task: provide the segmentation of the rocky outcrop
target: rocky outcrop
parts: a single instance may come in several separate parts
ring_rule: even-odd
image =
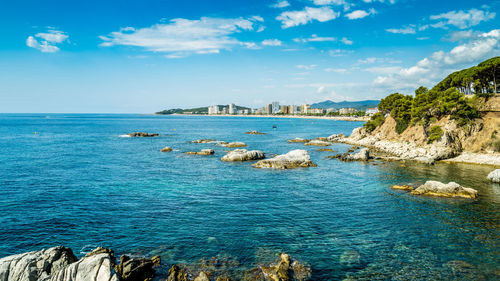
[[[253,166],[259,168],[287,169],[311,167],[316,167],[317,165],[311,161],[310,157],[306,150],[293,150],[286,154],[275,156],[274,158],[261,160],[254,164]]]
[[[500,169],[497,169],[488,174],[487,179],[495,183],[500,183]]]
[[[188,273],[187,273],[185,268],[183,267],[179,267],[178,265],[174,265],[169,269],[168,274],[168,276],[167,281],[187,281],[188,279]]]
[[[246,147],[247,145],[245,143],[241,142],[232,142],[228,143],[224,143],[220,144],[221,146],[229,148],[233,148]]]
[[[415,189],[412,186],[408,185],[394,185],[390,188],[397,190],[411,191]]]
[[[312,140],[308,142],[303,145],[310,146],[322,146],[320,147],[330,146],[331,144],[330,142],[319,140]]]
[[[163,152],[171,152],[172,150],[172,148],[167,146],[167,147],[162,148],[160,151]]]
[[[420,186],[411,192],[412,195],[438,196],[441,197],[452,197],[473,198],[471,199],[477,198],[477,192],[475,189],[463,187],[455,182],[451,182],[447,184],[442,183],[437,181],[427,181],[426,183]]]
[[[368,161],[371,157],[370,158],[370,153],[368,148],[362,148],[358,153],[352,154],[346,153],[342,154],[338,154],[334,156],[330,156],[326,157],[327,159],[336,158],[343,161]]]
[[[252,131],[245,132],[245,134],[256,135],[266,135],[266,133],[259,132],[255,130],[250,130]]]
[[[132,137],[155,137],[160,135],[156,133],[137,132],[135,132],[127,134],[127,136]]]
[[[292,259],[288,254],[283,253],[276,262],[269,264],[263,265],[257,268],[252,271],[254,276],[249,280],[261,280],[284,281],[289,281],[294,280],[301,281],[308,280],[311,276],[311,270],[308,266],[301,263],[296,260]]]
[[[202,149],[201,151],[197,152],[186,152],[186,154],[191,155],[202,155],[206,156],[207,155],[213,155],[215,153],[213,149]]]
[[[150,280],[154,277],[155,273],[155,268],[161,264],[161,258],[158,256],[153,257],[152,259],[140,258],[131,258],[127,255],[123,255],[120,259],[120,264],[116,268],[121,281]]]
[[[220,159],[223,161],[229,162],[240,161],[248,161],[264,159],[266,157],[265,156],[263,152],[258,150],[249,151],[245,149],[236,149],[236,150],[228,152],[225,156]]]
[[[291,139],[287,141],[290,143],[306,143],[310,141],[311,140],[300,138],[294,138],[296,139]]]

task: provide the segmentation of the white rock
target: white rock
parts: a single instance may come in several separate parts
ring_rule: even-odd
[[[329,146],[332,144],[330,143],[325,141],[319,140],[312,140],[308,142],[303,145],[310,146],[323,146],[321,147]]]
[[[495,170],[490,173],[489,173],[487,178],[491,181],[496,183],[500,183],[500,169],[497,169]]]
[[[346,156],[344,160],[351,161],[366,161],[370,159],[369,149],[367,148],[362,148],[358,153],[354,154],[350,154]]]
[[[411,194],[416,195],[427,195],[431,196],[452,197],[477,198],[477,192],[475,189],[462,187],[462,186],[454,182],[451,182],[447,184],[442,183],[438,181],[428,181],[423,185],[419,186],[418,188],[411,192]]]
[[[259,168],[264,168],[285,169],[289,169],[301,167],[316,167],[317,165],[312,162],[308,153],[306,150],[294,150],[287,153],[288,154],[279,155],[273,158],[261,160],[254,164],[253,166]]]
[[[235,161],[247,161],[264,159],[265,157],[264,153],[261,151],[257,150],[249,151],[245,149],[237,149],[232,151],[231,151],[221,158],[222,161],[226,161],[230,162]]]

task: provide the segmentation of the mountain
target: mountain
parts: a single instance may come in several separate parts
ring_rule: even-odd
[[[310,108],[320,108],[324,109],[331,108],[337,109],[344,108],[354,108],[360,110],[365,110],[368,108],[376,108],[380,101],[378,100],[374,100],[352,101],[348,101],[336,102],[329,100],[321,102],[312,104]]]

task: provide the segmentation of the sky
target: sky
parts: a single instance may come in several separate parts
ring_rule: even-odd
[[[333,101],[379,99],[395,92],[410,94],[420,85],[431,87],[452,72],[475,65],[483,60],[500,55],[500,27],[499,14],[500,0],[481,1],[441,0],[230,0],[121,0],[117,1],[5,0],[0,8],[0,113],[149,113],[171,108],[187,108],[230,103],[257,108],[273,101],[295,105],[329,100]]]

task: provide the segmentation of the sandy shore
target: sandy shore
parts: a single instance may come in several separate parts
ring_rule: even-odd
[[[326,119],[331,120],[352,121],[360,121],[364,122],[368,121],[371,117],[358,117],[336,116],[314,116],[292,115],[211,115],[189,114],[173,114],[171,115],[180,116],[193,116],[228,117],[243,117],[266,118],[287,118],[310,119]]]

